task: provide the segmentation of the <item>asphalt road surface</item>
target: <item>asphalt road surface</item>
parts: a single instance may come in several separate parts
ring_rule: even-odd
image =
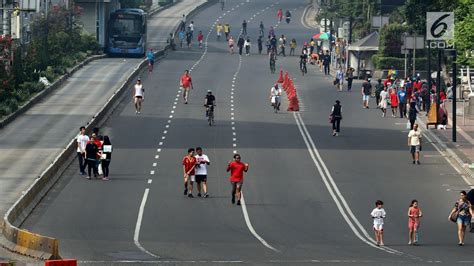
[[[125,97],[102,131],[111,137],[114,149],[109,182],[95,180],[89,181],[80,176],[75,161],[68,169],[59,182],[24,224],[26,229],[59,238],[62,257],[74,258],[91,265],[154,263],[186,264],[190,263],[213,264],[235,263],[299,265],[308,263],[370,265],[428,264],[437,262],[445,264],[472,263],[472,236],[468,234],[464,248],[457,246],[456,229],[446,218],[460,191],[467,188],[466,183],[435,149],[427,143],[423,148],[422,165],[412,165],[407,146],[406,120],[390,117],[382,118],[372,101],[370,109],[362,109],[360,83],[356,83],[352,93],[336,91],[331,84],[332,80],[311,66],[308,75],[301,77],[298,68],[299,57],[278,57],[277,66],[289,71],[295,82],[304,111],[297,113],[283,111],[275,115],[269,103],[269,89],[279,76],[270,74],[267,56],[257,54],[256,38],[260,20],[267,27],[277,24],[276,33],[297,39],[299,53],[302,45],[314,32],[302,26],[300,19],[305,7],[305,1],[282,0],[278,1],[263,0],[259,1],[226,1],[225,16],[218,5],[210,6],[194,18],[196,30],[204,32],[207,48],[199,49],[196,45],[170,53],[157,64],[153,73],[144,73],[142,77],[146,90],[144,106],[141,115],[136,115],[129,96]],[[183,195],[181,161],[188,148],[201,146],[211,161],[208,178],[210,198],[188,198]],[[232,26],[232,35],[236,36],[244,19],[249,21],[248,32],[253,44],[251,56],[229,55],[225,41],[217,41],[212,27],[218,19]],[[245,178],[243,207],[232,205],[230,201],[230,187],[225,167],[236,151],[251,167]],[[385,248],[373,245],[370,213],[377,199],[384,200],[387,213],[385,229]],[[409,203],[414,198],[418,199],[424,213],[420,233],[420,246],[408,246],[407,211]],[[327,117],[335,99],[341,100],[343,107],[342,131],[340,136],[332,137]],[[216,125],[209,128],[204,115],[203,98],[209,88],[217,96]],[[191,91],[189,105],[183,105],[178,86],[178,80],[184,69],[190,69],[195,89]],[[277,23],[276,13],[278,8],[289,9],[294,14],[291,23]]]

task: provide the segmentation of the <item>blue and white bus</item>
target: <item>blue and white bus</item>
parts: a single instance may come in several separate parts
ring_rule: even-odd
[[[146,51],[146,45],[147,21],[146,14],[142,9],[120,9],[111,13],[109,22],[107,51],[109,55],[121,55],[140,56],[144,56]]]

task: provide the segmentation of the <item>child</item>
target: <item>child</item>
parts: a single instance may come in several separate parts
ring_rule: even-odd
[[[392,117],[396,117],[398,106],[398,98],[396,93],[396,89],[392,88],[390,94],[390,100],[392,113]]]
[[[377,200],[375,204],[376,204],[376,208],[371,212],[371,215],[373,219],[373,227],[377,244],[377,246],[382,246],[384,245],[383,240],[383,229],[384,219],[386,215],[386,213],[384,209],[383,208],[383,203],[381,200]]]
[[[418,201],[415,199],[414,201],[413,199],[408,210],[408,214],[409,220],[408,219],[409,235],[409,245],[417,245],[418,239],[418,230],[420,223],[420,217],[422,217],[422,213],[420,208],[418,206]]]
[[[199,33],[197,37],[197,39],[199,44],[199,48],[202,48],[203,41],[204,37],[201,30],[200,32],[199,30]]]

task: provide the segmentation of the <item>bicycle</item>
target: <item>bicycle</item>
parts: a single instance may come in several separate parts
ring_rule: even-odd
[[[307,75],[307,69],[306,64],[302,63],[300,65],[300,70],[301,70],[303,77],[306,73]]]
[[[273,109],[274,107],[274,112],[276,113],[278,112],[280,108],[279,109],[280,105],[280,96],[271,96],[274,97],[274,103],[272,103]]]
[[[210,105],[212,106],[206,106],[206,115],[208,119],[208,123],[210,127],[211,126],[214,124],[214,109],[215,105]]]

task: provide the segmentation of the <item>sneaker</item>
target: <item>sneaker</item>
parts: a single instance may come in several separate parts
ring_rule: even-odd
[[[419,166],[421,164],[420,161],[416,161],[416,162]]]
[[[408,245],[412,245],[412,242],[410,241],[409,240]]]
[[[209,196],[208,192],[207,194],[206,192],[203,196],[204,198],[208,198]]]
[[[188,189],[186,189],[188,188],[184,189],[184,195],[187,195]]]
[[[140,114],[140,111],[138,111],[138,114]]]
[[[138,111],[136,111],[136,114],[138,114]]]
[[[411,162],[414,164],[416,164],[416,161]]]
[[[199,193],[198,192],[197,197],[201,197],[201,193]]]
[[[237,202],[237,206],[238,204],[240,207],[241,203],[239,199]]]
[[[86,176],[86,179],[91,180],[91,177],[90,176]]]
[[[188,196],[190,198],[194,198],[193,194],[191,193],[189,193]]]
[[[102,180],[105,181],[109,181],[110,179],[106,177],[103,177]]]
[[[383,112],[382,117],[385,117],[385,113],[384,114]]]

